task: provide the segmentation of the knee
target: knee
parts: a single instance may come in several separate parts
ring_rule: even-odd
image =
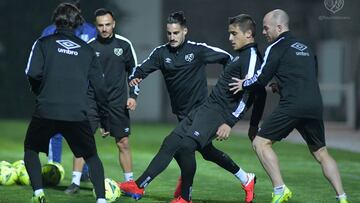
[[[266,139],[258,136],[256,136],[252,143],[252,148],[253,146],[254,151],[258,152],[265,148],[271,147],[272,145],[272,144],[271,140]]]
[[[323,147],[313,152],[312,153],[315,159],[320,163],[324,161],[329,159],[330,157],[330,156],[326,148],[327,147]]]
[[[182,153],[186,154],[190,154],[195,153],[195,149],[192,147],[188,145],[182,145],[180,149]]]
[[[124,137],[122,138],[119,140],[118,140],[116,144],[117,144],[119,150],[122,151],[128,151],[130,147],[129,145],[129,141],[128,137]]]
[[[212,157],[210,153],[200,152],[204,160],[209,161],[213,160],[212,159]]]

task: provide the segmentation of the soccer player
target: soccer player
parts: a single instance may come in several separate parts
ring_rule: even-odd
[[[183,12],[177,12],[170,14],[167,20],[167,31],[168,43],[164,45],[157,47],[144,62],[135,69],[130,85],[136,85],[151,73],[157,70],[162,71],[170,97],[172,110],[180,122],[187,116],[190,111],[200,106],[205,101],[208,94],[205,68],[206,64],[213,63],[218,63],[225,65],[232,58],[230,54],[219,48],[210,46],[206,44],[193,42],[186,38],[188,30]],[[248,183],[255,178],[253,173],[246,174],[228,155],[214,147],[211,142],[204,147],[198,150],[205,160],[213,162],[233,174],[241,181],[242,186],[246,193],[245,198],[251,201],[253,197],[253,191]],[[265,101],[266,93],[264,88],[256,99],[256,103],[250,123],[249,135],[252,137],[257,133],[257,127],[262,115]],[[181,177],[180,177],[174,193],[174,197],[179,197],[181,193]],[[176,153],[174,157],[179,165],[181,161]],[[247,58],[245,63],[250,63]],[[253,100],[255,95],[251,95]]]
[[[114,137],[119,151],[119,162],[124,174],[125,182],[133,179],[131,152],[129,143],[130,127],[130,123],[129,110],[135,110],[136,106],[136,100],[139,90],[137,86],[129,88],[129,94],[127,93],[128,89],[127,77],[131,74],[132,70],[137,64],[137,60],[135,52],[131,42],[123,36],[118,35],[113,32],[116,24],[112,11],[102,8],[95,11],[95,21],[98,32],[98,37],[89,41],[90,46],[94,49],[102,67],[109,97],[110,117],[110,135]],[[74,193],[78,192],[80,184],[79,178],[74,175],[80,173],[84,162],[81,158],[75,159],[72,183],[67,189],[67,193]],[[96,124],[98,121],[96,103],[92,102],[91,104],[92,110],[89,115],[90,122]]]
[[[320,164],[324,175],[329,181],[336,192],[337,198],[340,203],[346,203],[347,199],[342,184],[339,172],[335,160],[331,157],[326,149],[322,113],[323,106],[317,78],[317,63],[313,52],[307,44],[293,36],[289,29],[289,17],[285,11],[277,9],[266,14],[263,20],[263,33],[270,44],[266,50],[263,63],[260,70],[252,77],[245,80],[240,80],[237,76],[231,84],[231,91],[237,94],[242,90],[249,90],[264,86],[275,76],[278,81],[278,89],[280,96],[280,101],[277,107],[267,119],[263,123],[258,133],[253,142],[253,146],[262,165],[271,179],[274,189],[272,203],[278,203],[283,202],[291,198],[292,193],[283,181],[281,174],[277,156],[271,147],[273,143],[287,137],[292,130],[297,129],[305,140],[311,153]]]
[[[181,172],[182,183],[180,196],[171,201],[173,203],[187,203],[191,202],[191,189],[196,168],[195,154],[195,150],[202,151],[211,144],[212,140],[217,136],[218,139],[227,139],[229,135],[231,128],[242,116],[251,103],[252,94],[246,93],[234,94],[228,90],[228,84],[232,81],[231,77],[245,77],[245,75],[252,76],[261,63],[261,57],[254,42],[255,30],[255,23],[250,16],[243,14],[229,19],[229,28],[230,40],[237,55],[225,67],[217,83],[209,97],[205,100],[203,104],[191,111],[164,140],[160,149],[145,171],[135,182],[131,181],[120,184],[121,191],[135,199],[140,199],[144,193],[144,188],[160,173],[167,167],[173,157],[176,156]],[[255,181],[255,177],[238,168],[237,175],[242,183],[246,193],[245,203],[253,201],[253,193]],[[176,44],[172,41],[184,40],[184,36],[179,38],[172,38],[175,32],[183,36],[184,28],[178,27],[183,17],[175,15],[170,15],[168,26],[168,30],[170,41],[169,45]],[[224,156],[218,159],[218,163],[232,161],[227,155],[221,152]],[[196,53],[194,59],[200,60],[195,48],[189,50]],[[158,62],[163,62],[163,57],[154,55]],[[191,44],[183,45],[183,48],[195,46]],[[234,163],[234,168],[239,167]],[[168,68],[176,68],[173,65]],[[178,55],[181,59],[183,55]],[[175,20],[176,23],[171,23]]]
[[[108,135],[108,111],[107,94],[103,76],[100,65],[93,50],[86,42],[75,36],[74,31],[83,21],[80,11],[72,4],[62,3],[55,10],[52,19],[57,28],[56,33],[46,37],[39,38],[33,45],[25,72],[30,83],[31,89],[36,97],[36,107],[27,131],[24,143],[24,161],[34,193],[31,202],[37,203],[46,201],[43,189],[41,174],[41,165],[38,153],[41,152],[48,153],[49,141],[55,133],[61,133],[67,141],[72,151],[76,157],[83,157],[88,165],[92,176],[91,180],[94,186],[98,203],[105,203],[104,170],[101,161],[98,156],[95,141],[87,115],[90,109],[88,103],[88,90],[90,85],[94,89],[101,119],[102,128],[104,128],[104,135]]]
[[[50,141],[49,145],[48,162],[56,162],[61,163],[62,145],[62,138],[61,134],[57,134],[51,138]],[[84,22],[75,29],[75,35],[80,38],[86,42],[95,37],[96,37],[97,33],[95,26],[92,24],[84,21]],[[56,31],[56,25],[52,24],[51,24],[42,31],[41,37],[42,37],[54,34]],[[82,178],[80,179],[84,181],[88,180],[89,175],[87,165],[85,165],[84,169],[83,167],[83,172],[79,174],[74,174],[72,175],[77,177],[78,176]],[[80,10],[80,0],[69,0],[68,3],[72,3],[74,5]],[[66,191],[70,193],[72,192],[70,191]]]

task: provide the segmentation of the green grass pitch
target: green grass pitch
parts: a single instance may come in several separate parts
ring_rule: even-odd
[[[278,154],[284,179],[289,188],[293,191],[293,197],[290,202],[295,203],[336,203],[335,195],[333,190],[322,175],[320,167],[312,157],[304,145],[282,142],[276,144],[274,148]],[[233,175],[220,168],[215,164],[204,161],[197,152],[197,171],[193,187],[193,203],[234,203],[243,202],[244,195],[240,185]],[[255,172],[258,178],[256,186],[256,203],[271,202],[272,185],[251,148],[248,138],[233,134],[229,140],[220,142],[215,141],[215,145],[227,153],[246,171]],[[134,124],[132,127],[131,144],[133,159],[134,176],[138,177],[145,169],[157,151],[163,139],[172,129],[175,125],[159,124]],[[23,143],[28,121],[12,121],[0,120],[0,160],[12,162],[23,158]],[[63,192],[70,183],[72,167],[72,155],[65,141],[63,145],[63,165],[66,172],[65,178],[60,185],[53,188],[45,188],[45,193],[50,203],[70,202],[74,203],[87,202],[95,202],[92,192],[92,183],[82,183],[80,193],[75,195],[67,195]],[[360,202],[360,154],[345,151],[330,149],[329,151],[337,161],[343,180],[344,187],[349,197],[350,202]],[[170,202],[173,193],[179,173],[178,165],[173,161],[165,171],[161,174],[147,187],[145,196],[137,202],[143,203]],[[118,181],[123,181],[123,175],[118,163],[118,153],[113,139],[109,137],[104,139],[98,134],[96,135],[98,151],[105,168],[105,176]],[[15,203],[30,202],[32,191],[30,186],[0,186],[0,203]],[[122,196],[117,202],[125,203],[137,201]],[[46,162],[45,154],[41,154],[42,163]]]

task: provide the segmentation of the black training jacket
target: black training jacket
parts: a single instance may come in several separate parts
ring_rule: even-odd
[[[280,35],[266,50],[263,63],[260,70],[251,78],[243,82],[243,87],[245,90],[255,88],[258,86],[264,86],[275,76],[278,82],[280,98],[279,104],[275,110],[294,117],[320,119],[322,119],[323,108],[322,104],[322,100],[317,79],[317,63],[313,51],[303,42],[298,39],[293,37],[290,32],[285,32]]]
[[[131,78],[145,78],[154,71],[159,70],[162,72],[170,98],[173,113],[180,117],[186,116],[190,111],[204,102],[208,95],[206,75],[206,71],[205,68],[206,64],[219,63],[225,65],[231,57],[231,55],[220,48],[209,46],[204,43],[198,43],[190,41],[185,41],[184,43],[175,49],[166,44],[155,48],[147,59],[135,69]]]
[[[266,93],[264,88],[259,88],[258,90],[249,92],[247,91],[242,91],[235,94],[230,89],[229,84],[235,82],[232,78],[234,77],[239,79],[247,77],[252,77],[260,67],[262,61],[260,53],[258,51],[255,43],[250,43],[235,52],[236,54],[230,63],[228,63],[219,78],[217,83],[213,89],[210,95],[204,104],[211,108],[218,110],[219,112],[224,118],[226,122],[230,127],[234,126],[237,121],[242,118],[247,109],[254,103],[254,96],[256,100],[251,118],[253,126],[257,126],[262,116],[266,97]]]
[[[131,73],[133,68],[137,65],[137,60],[135,52],[131,42],[126,38],[116,34],[115,34],[110,38],[102,38],[99,36],[95,39],[90,40],[88,43],[93,47],[102,67],[104,73],[105,83],[106,84],[109,96],[109,102],[111,106],[115,105],[126,106],[126,103],[128,96],[132,98],[136,99],[139,92],[138,86],[129,88],[129,95],[128,93],[128,84],[127,80]]]
[[[99,111],[102,121],[106,120],[108,113],[107,95],[103,76],[100,65],[93,49],[85,42],[75,36],[72,30],[63,29],[59,29],[55,34],[40,38],[33,45],[25,72],[29,80],[32,92],[36,95],[36,103],[35,110],[33,114],[34,117],[49,119],[68,121],[83,121],[88,119],[87,117],[89,109],[87,93],[90,85],[94,88],[96,99],[100,107]]]

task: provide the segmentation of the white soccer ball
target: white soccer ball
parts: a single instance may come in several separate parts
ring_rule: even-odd
[[[107,202],[113,202],[117,200],[121,195],[121,194],[120,187],[119,189],[117,182],[109,178],[105,178],[105,198]],[[93,194],[96,199],[96,197],[95,190],[93,188]]]

